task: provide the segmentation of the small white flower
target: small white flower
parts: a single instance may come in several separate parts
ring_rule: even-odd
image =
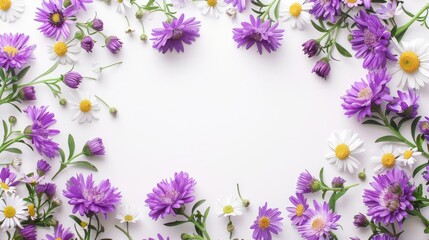
[[[130,0],[112,0],[117,3],[117,5],[116,9],[117,13],[124,15],[126,14],[125,6],[127,8],[131,8],[131,5]]]
[[[92,68],[91,71],[95,74],[94,78],[97,80],[98,80],[102,71],[102,68],[98,62],[96,62],[92,64]]]
[[[283,5],[280,9],[280,19],[283,21],[289,21],[292,28],[297,28],[300,30],[302,30],[304,26],[310,22],[311,18],[311,17],[308,11],[312,9],[313,3],[305,3],[305,0],[298,0],[298,1],[291,3],[287,3]]]
[[[0,226],[1,230],[9,230],[14,228],[17,226],[22,229],[21,221],[26,219],[28,214],[26,202],[18,196],[14,194],[10,195],[6,193],[0,201],[0,222],[2,222]]]
[[[199,7],[202,11],[202,14],[205,15],[209,14],[210,15],[214,15],[215,17],[219,17],[220,14],[225,12],[225,7],[226,9],[227,5],[223,0],[203,0],[198,3],[198,9]]]
[[[342,0],[345,5],[350,8],[354,7],[358,7],[357,6],[362,4],[362,0]]]
[[[238,216],[242,214],[242,210],[243,206],[242,202],[239,198],[231,196],[229,197],[219,197],[218,201],[219,203],[217,208],[215,211],[217,215],[226,217],[231,216]]]
[[[125,222],[130,223],[134,223],[140,218],[140,214],[138,210],[138,209],[131,205],[121,205],[116,216],[117,219],[120,220],[120,223],[124,223]]]
[[[404,167],[408,166],[409,168],[413,168],[413,167],[417,160],[415,157],[421,155],[422,153],[417,150],[419,149],[415,148],[403,148],[398,150],[399,155],[397,159],[400,164]]]
[[[358,136],[358,134],[354,133],[350,130],[346,130],[340,133],[336,132],[331,135],[328,140],[328,145],[332,151],[324,156],[329,163],[336,165],[340,170],[344,171],[348,170],[352,174],[356,168],[357,169],[360,163],[353,155],[364,151],[363,146],[363,142]]]
[[[99,119],[95,116],[96,112],[100,110],[100,106],[98,100],[95,96],[89,94],[84,97],[79,96],[77,100],[76,101],[76,97],[72,102],[71,100],[72,107],[75,111],[76,109],[76,114],[74,115],[73,120],[79,119],[79,123],[88,122],[92,122],[93,119]]]
[[[72,64],[76,62],[76,54],[79,53],[80,49],[77,45],[75,41],[72,41],[67,43],[63,41],[56,41],[54,44],[48,47],[48,52],[51,56],[50,59],[53,60],[59,61],[62,65],[68,64]]]
[[[15,156],[12,160],[10,164],[14,169],[19,170],[22,165],[22,158],[18,156]]]
[[[4,22],[12,22],[16,21],[23,12],[25,7],[24,1],[22,0],[0,0],[0,19]]]
[[[397,153],[393,150],[393,146],[389,144],[390,145],[383,145],[381,150],[382,150],[380,154],[371,158],[372,161],[379,164],[373,169],[377,173],[381,172],[385,170],[391,169],[395,167],[397,167]]]
[[[5,181],[0,180],[0,189],[5,192],[10,193],[15,193],[16,188],[14,187],[16,186],[10,186],[12,185],[14,181],[12,181],[8,178],[6,178]]]

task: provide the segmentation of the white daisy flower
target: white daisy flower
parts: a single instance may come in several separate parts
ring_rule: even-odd
[[[409,168],[413,168],[413,167],[417,160],[415,157],[421,155],[422,153],[417,150],[419,149],[415,148],[403,148],[398,150],[399,155],[397,159],[398,162],[404,167],[408,166]]]
[[[68,64],[72,64],[76,62],[76,55],[80,50],[79,46],[77,46],[76,41],[72,41],[67,43],[63,41],[56,41],[53,45],[48,47],[48,51],[51,56],[50,59],[53,60],[59,61],[62,65]]]
[[[356,7],[361,4],[362,4],[362,0],[342,0],[345,5],[350,8],[355,7]]]
[[[112,0],[117,3],[117,5],[116,9],[117,13],[124,15],[126,14],[125,6],[127,8],[131,8],[131,4],[129,0]]]
[[[14,181],[12,181],[8,178],[6,178],[5,181],[1,181],[0,179],[0,190],[1,190],[8,193],[14,193],[16,189],[15,186],[10,186],[13,185]]]
[[[305,3],[305,0],[298,0],[297,2],[289,3],[284,4],[284,5],[280,10],[280,19],[283,21],[289,21],[292,28],[297,28],[300,30],[302,30],[304,26],[310,22],[311,17],[308,11],[312,9],[313,3]]]
[[[383,145],[381,149],[382,150],[380,154],[371,158],[372,161],[379,164],[373,169],[377,173],[381,172],[385,170],[391,169],[397,166],[397,153],[394,152],[393,147],[393,146],[389,144],[390,145]]]
[[[24,1],[22,0],[0,0],[0,19],[4,22],[12,22],[16,21],[23,12],[25,7]]]
[[[26,220],[27,216],[27,209],[26,202],[17,195],[13,194],[9,196],[9,194],[5,194],[3,196],[4,200],[0,200],[0,222],[3,222],[0,226],[1,230],[7,230],[15,228],[17,226],[20,228],[22,228],[20,221]]]
[[[130,223],[134,223],[140,218],[140,214],[137,208],[133,207],[135,206],[130,205],[126,204],[128,205],[121,205],[116,216],[117,219],[120,220],[120,223],[124,223],[125,222]]]
[[[92,122],[93,119],[99,119],[97,118],[95,113],[100,110],[100,107],[98,99],[94,96],[89,94],[84,97],[79,97],[77,101],[71,101],[72,107],[73,109],[77,110],[75,116],[74,114],[73,120],[79,119],[79,123],[88,122]]]
[[[403,41],[402,40],[400,44],[394,37],[392,41],[394,48],[398,54],[398,59],[397,66],[393,69],[393,73],[402,76],[398,86],[403,89],[412,88],[417,90],[424,85],[429,82],[429,45],[425,43],[425,39],[416,39],[409,42]]]
[[[344,171],[348,170],[352,174],[356,168],[357,169],[360,163],[353,155],[364,151],[363,146],[363,142],[358,136],[358,134],[354,133],[350,130],[346,130],[340,133],[336,132],[331,135],[328,140],[328,145],[332,151],[324,156],[329,163],[336,165],[340,170]]]
[[[33,205],[35,204],[28,204],[27,207],[27,212],[29,217],[33,220],[37,219],[37,210],[35,206]]]
[[[220,14],[224,13],[227,6],[227,4],[222,0],[203,0],[198,3],[198,9],[199,7],[202,11],[202,14],[205,15],[209,14],[210,15],[214,15],[215,17],[219,17]]]
[[[218,202],[219,202],[218,206],[215,211],[217,215],[226,217],[231,216],[238,216],[242,214],[242,210],[243,206],[242,202],[239,198],[231,196],[229,197],[219,197]]]

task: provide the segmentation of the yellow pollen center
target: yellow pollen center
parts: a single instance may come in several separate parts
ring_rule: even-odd
[[[0,182],[0,185],[1,189],[5,190],[9,190],[9,186],[5,183],[4,182]]]
[[[303,205],[302,204],[298,204],[296,207],[295,213],[296,211],[296,216],[301,217],[303,214],[305,209]]]
[[[51,20],[53,23],[59,23],[61,20],[61,15],[58,13],[54,13],[53,15],[52,13]]]
[[[89,112],[92,108],[92,104],[90,100],[86,99],[85,99],[81,101],[79,107],[81,111],[85,113]]]
[[[118,3],[122,3],[124,1],[122,0],[117,0]]]
[[[324,221],[320,218],[318,218],[314,220],[311,225],[312,229],[317,230],[315,231],[319,231],[323,229],[325,225]]]
[[[207,0],[207,2],[208,6],[213,7],[217,5],[217,0]]]
[[[270,225],[270,220],[269,218],[264,216],[265,217],[260,218],[259,223],[259,227],[263,229],[267,229]]]
[[[406,72],[409,73],[413,73],[419,69],[420,65],[420,60],[416,53],[409,51],[407,51],[402,53],[399,59],[399,64],[402,69]]]
[[[413,151],[411,150],[406,150],[403,155],[404,159],[408,159],[407,160],[411,158],[413,154]]]
[[[358,94],[358,99],[364,99],[369,98],[372,94],[372,92],[370,88],[368,86],[367,88],[361,89]]]
[[[88,224],[87,222],[82,221],[80,224],[80,225],[82,228],[86,228]]]
[[[33,204],[30,204],[26,207],[28,208],[28,212],[29,216],[34,217],[36,215],[35,210],[35,208]]]
[[[9,54],[9,56],[10,56],[14,57],[18,51],[19,50],[14,47],[9,45],[8,46],[4,46],[3,49],[3,51]]]
[[[346,0],[348,4],[349,3],[356,3],[358,1],[356,0]]]
[[[54,240],[62,240],[62,238],[60,237],[58,237]]]
[[[296,17],[300,16],[300,15],[302,11],[302,5],[299,3],[296,2],[292,4],[291,5],[289,9],[291,16]]]
[[[345,144],[340,144],[336,147],[335,152],[335,154],[338,159],[343,160],[347,159],[348,158],[350,154],[350,150],[348,146]]]
[[[54,51],[56,55],[62,57],[60,56],[64,56],[68,51],[68,48],[65,42],[60,41],[55,43],[53,49],[54,47]]]
[[[395,166],[396,162],[396,160],[395,156],[391,153],[385,153],[382,157],[381,162],[383,166],[387,168],[391,168],[391,167]]]
[[[4,11],[8,11],[11,7],[12,3],[11,0],[0,0],[0,10]]]
[[[125,221],[128,222],[129,222],[133,221],[134,217],[130,215],[126,215],[124,218]]]
[[[6,206],[3,211],[5,218],[11,218],[15,217],[16,213],[16,211],[14,207],[10,206]]]
[[[233,212],[234,210],[234,209],[231,205],[227,205],[223,207],[223,210],[224,214],[229,214]]]

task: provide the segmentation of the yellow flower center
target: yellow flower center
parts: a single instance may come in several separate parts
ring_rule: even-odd
[[[4,182],[0,182],[0,185],[1,189],[5,190],[9,190],[9,186],[5,183]]]
[[[33,204],[29,204],[28,206],[27,204],[28,212],[29,216],[34,217],[36,215],[35,206]]]
[[[346,0],[348,4],[349,3],[353,3],[352,4],[357,2],[357,0]]]
[[[61,20],[61,15],[59,13],[55,13],[51,15],[51,21],[54,23],[59,23]]]
[[[424,130],[425,130],[429,129],[429,122],[423,122],[421,125],[421,129]]]
[[[117,0],[118,3],[122,3],[124,1],[122,0]]]
[[[406,159],[407,160],[411,158],[413,154],[413,151],[411,150],[406,150],[403,155],[404,159]]]
[[[126,215],[124,218],[124,219],[126,222],[130,222],[134,220],[134,217],[130,215]]]
[[[15,47],[8,45],[3,47],[3,51],[9,54],[9,56],[14,57],[18,51],[19,50],[15,48]]]
[[[233,212],[234,210],[234,209],[231,205],[227,205],[223,207],[223,210],[224,214],[229,214]]]
[[[347,159],[348,158],[350,154],[350,150],[348,146],[345,144],[340,144],[336,147],[335,152],[335,154],[338,159],[343,160]]]
[[[387,168],[391,168],[391,167],[395,166],[396,162],[396,160],[395,156],[391,153],[385,153],[382,157],[381,162],[383,166]]]
[[[12,3],[11,0],[0,0],[0,10],[4,11],[8,11],[11,7]]]
[[[303,214],[305,209],[303,205],[302,204],[298,204],[296,207],[295,213],[296,211],[296,216],[301,217]]]
[[[53,49],[54,47],[54,51],[56,55],[61,57],[65,55],[67,53],[68,49],[68,48],[65,42],[60,41],[55,43]]]
[[[62,240],[62,238],[60,237],[58,237],[54,240]]]
[[[79,107],[81,111],[85,113],[89,112],[92,108],[92,104],[90,100],[86,99],[85,99],[81,101]]]
[[[85,229],[87,227],[88,223],[84,221],[83,220],[80,224],[81,227]]]
[[[16,213],[16,211],[14,207],[10,206],[6,206],[3,211],[5,218],[11,218],[15,217]]]
[[[399,59],[399,64],[402,69],[406,72],[409,73],[413,73],[419,69],[420,65],[420,60],[417,55],[416,53],[410,51],[406,51],[402,53]]]
[[[296,17],[300,16],[300,15],[302,11],[302,5],[300,3],[294,2],[296,3],[291,4],[290,9],[289,7],[290,14],[294,17]]]
[[[267,229],[270,225],[270,220],[269,218],[264,216],[265,217],[260,218],[259,223],[259,227],[263,229]]]
[[[361,89],[358,94],[358,99],[368,99],[372,97],[372,92],[370,88],[368,86],[367,88]]]
[[[217,0],[207,0],[207,2],[208,6],[213,7],[217,5]]]
[[[323,229],[325,225],[324,221],[322,221],[324,220],[320,218],[316,218],[312,223],[311,225],[312,229],[317,230],[315,231],[319,231]]]

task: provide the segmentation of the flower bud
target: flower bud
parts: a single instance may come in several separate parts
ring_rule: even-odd
[[[226,10],[226,14],[231,17],[235,17],[237,13],[237,9],[233,8],[230,8]]]
[[[334,177],[331,184],[333,188],[343,188],[344,186],[345,180],[343,178],[339,177]]]
[[[8,119],[9,123],[11,124],[15,124],[17,122],[17,118],[14,116],[10,116]]]
[[[54,227],[58,225],[58,221],[52,218],[44,222],[48,225],[49,226],[50,226]]]
[[[320,52],[320,47],[319,43],[315,40],[313,39],[311,39],[309,40],[303,44],[302,45],[304,54],[308,55],[309,59],[310,58],[316,55]]]
[[[104,27],[104,24],[102,20],[98,18],[94,18],[92,22],[89,23],[90,27],[97,31],[103,31]]]
[[[322,186],[321,185],[320,181],[315,179],[314,179],[311,184],[311,192],[315,192],[320,191]]]
[[[358,177],[361,181],[365,181],[366,179],[366,175],[365,171],[361,171],[363,172],[359,172]]]
[[[62,200],[58,199],[60,198],[55,197],[52,202],[53,205],[56,206],[61,206],[62,204]]]
[[[368,226],[369,224],[369,222],[367,218],[364,214],[360,213],[356,215],[355,214],[353,223],[356,227],[360,228],[364,228]]]
[[[67,99],[63,98],[62,97],[59,101],[59,104],[63,106],[67,105]]]
[[[64,0],[63,5],[64,8],[68,8],[67,7],[71,6],[72,2],[71,4],[71,0]]]
[[[81,42],[81,46],[85,51],[89,53],[93,51],[92,50],[94,46],[94,41],[90,36],[85,36],[82,40]]]
[[[111,107],[109,108],[109,112],[112,116],[116,116],[118,111],[117,108],[113,107]]]
[[[227,225],[227,230],[230,234],[231,233],[234,231],[235,227],[232,222],[229,222]]]
[[[146,41],[148,38],[148,36],[144,33],[143,32],[140,36],[140,40],[142,41]]]
[[[75,34],[75,38],[79,40],[82,40],[83,39],[85,35],[83,31],[77,31]]]
[[[187,240],[192,239],[192,235],[186,234],[187,233],[182,233],[181,235],[181,239],[183,240]]]
[[[249,207],[250,203],[251,202],[247,199],[244,199],[243,198],[242,203],[244,207]]]
[[[144,17],[144,13],[141,8],[139,8],[136,13],[135,16],[137,19],[142,19]]]
[[[349,34],[347,38],[349,40],[347,41],[352,41],[354,38],[352,34]]]
[[[34,87],[32,86],[25,86],[20,89],[18,93],[18,96],[21,100],[28,101],[36,100],[36,92]]]
[[[106,44],[106,46],[111,53],[116,54],[119,52],[122,47],[123,44],[118,37],[114,36],[111,36],[107,38],[105,42]]]
[[[64,84],[71,88],[76,89],[77,89],[81,82],[82,82],[83,78],[78,72],[77,72],[72,71],[65,74],[64,73],[63,80]]]
[[[317,61],[312,70],[312,72],[313,72],[320,77],[326,79],[330,72],[331,68],[329,63],[329,59],[325,58],[323,58],[318,61]]]

